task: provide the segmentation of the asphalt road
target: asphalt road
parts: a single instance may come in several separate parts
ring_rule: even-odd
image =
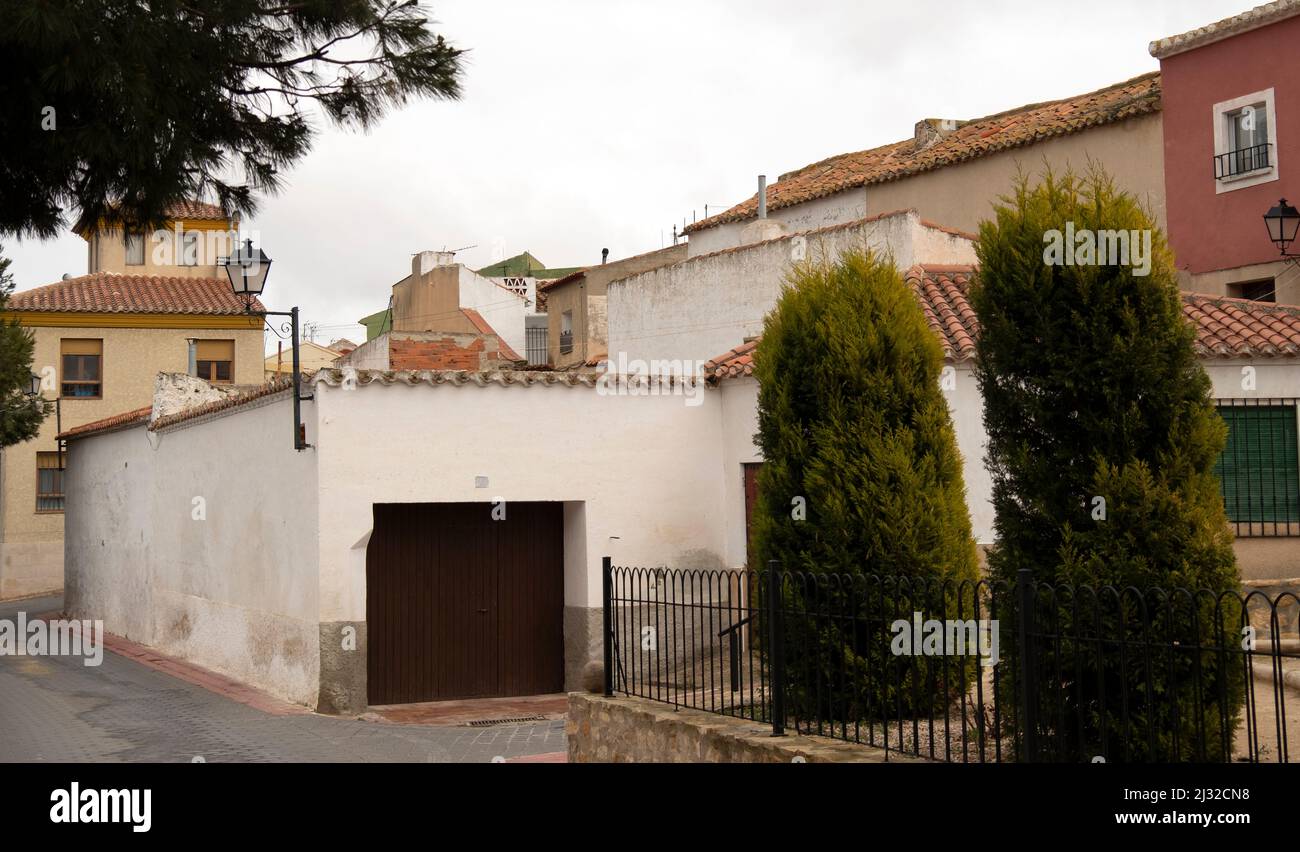
[[[566,750],[563,720],[484,728],[409,726],[328,717],[313,714],[281,716],[267,714],[107,651],[99,667],[86,667],[80,657],[0,656],[0,762],[484,762]],[[20,610],[31,616],[60,609],[59,597],[0,604],[0,619],[15,620]]]

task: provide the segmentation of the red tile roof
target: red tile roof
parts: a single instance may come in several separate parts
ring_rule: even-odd
[[[174,219],[207,220],[225,221],[228,217],[220,206],[192,199],[188,199],[171,205],[167,210],[167,216]]]
[[[707,362],[704,367],[704,375],[707,380],[716,382],[721,379],[752,375],[754,363],[753,355],[758,343],[758,337],[742,344]]]
[[[11,311],[179,314],[202,315],[239,315],[245,312],[243,303],[234,294],[228,281],[218,278],[165,276],[98,272],[11,294],[6,309]],[[255,299],[251,310],[257,312],[265,308]]]
[[[240,387],[237,392],[223,398],[159,417],[151,422],[152,407],[146,407],[122,413],[66,430],[57,436],[61,439],[75,439],[147,423],[151,432],[193,419],[239,407],[260,399],[292,390],[292,376],[279,376],[262,385]]]
[[[149,421],[152,410],[150,406],[122,413],[67,429],[56,436],[59,440],[81,437],[91,434],[111,431]]]
[[[476,310],[467,308],[461,308],[461,312],[475,327],[482,334],[488,334],[496,336],[498,343],[498,353],[507,360],[516,361],[523,360]]]
[[[1183,314],[1197,326],[1197,352],[1204,357],[1292,357],[1300,355],[1300,306],[1280,305],[1202,294],[1186,293],[1183,297]]]
[[[1184,317],[1196,327],[1195,349],[1201,358],[1300,357],[1300,306],[1280,305],[1204,294],[1184,293],[1182,297]],[[974,358],[980,323],[967,298],[975,267],[923,265],[910,268],[904,274],[932,329],[940,339],[946,359],[956,363]],[[757,339],[737,347],[705,363],[704,374],[709,381],[752,375]]]
[[[918,152],[913,138],[868,150],[831,157],[783,176],[767,188],[769,212],[851,189],[894,180],[1093,127],[1159,111],[1161,107],[1160,73],[1153,72],[1089,93],[1048,103],[1027,105],[989,117],[959,123],[957,128]],[[686,227],[687,234],[724,224],[757,217],[757,195],[729,209]]]

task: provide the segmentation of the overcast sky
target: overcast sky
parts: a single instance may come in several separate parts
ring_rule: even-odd
[[[1036,0],[910,0],[906,2],[729,0],[554,0],[447,0],[425,5],[448,40],[469,50],[461,102],[419,102],[391,115],[368,135],[323,128],[312,151],[288,174],[283,194],[265,200],[258,215],[244,223],[274,260],[264,300],[273,310],[300,304],[305,321],[319,324],[318,341],[363,335],[355,320],[386,306],[391,285],[408,272],[413,251],[466,246],[457,259],[475,268],[527,249],[549,267],[597,264],[604,246],[615,259],[670,243],[672,226],[738,202],[753,193],[756,174],[776,175],[824,158],[908,138],[921,117],[971,119],[1028,103],[1076,95],[1159,68],[1147,43],[1244,11],[1252,0],[1091,0],[1085,3]],[[86,272],[85,242],[71,234],[52,241],[9,242],[4,248],[20,290]]]

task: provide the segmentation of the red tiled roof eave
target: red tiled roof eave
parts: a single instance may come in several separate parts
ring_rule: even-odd
[[[1300,306],[1280,305],[1206,294],[1182,293],[1183,315],[1196,328],[1195,349],[1200,358],[1300,358]],[[970,362],[975,356],[980,323],[969,301],[969,290],[978,269],[972,266],[920,265],[906,270],[904,277],[922,309],[929,325],[941,342],[946,360],[953,363]],[[757,339],[706,362],[704,375],[712,385],[723,379],[752,375]]]
[[[121,413],[67,429],[57,435],[58,440],[74,439],[146,423],[151,415],[152,407],[144,407],[130,411]]]
[[[11,294],[5,310],[16,312],[67,312],[128,314],[133,313],[232,316],[248,313],[242,301],[234,294],[228,281],[217,278],[147,275],[98,272]],[[263,312],[265,308],[259,300],[253,299],[251,313]]]
[[[785,175],[767,188],[769,211],[775,211],[848,190],[894,180],[1095,127],[1157,112],[1161,109],[1161,80],[1157,71],[1094,91],[1057,101],[1025,105],[996,115],[959,123],[958,127],[918,152],[912,138],[871,149],[839,155],[809,165]],[[757,196],[753,196],[727,210],[686,226],[687,235],[719,225],[753,219],[757,214]]]

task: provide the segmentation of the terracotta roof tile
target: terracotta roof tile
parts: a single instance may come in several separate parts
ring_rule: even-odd
[[[990,117],[964,122],[929,146],[918,151],[913,138],[864,151],[840,155],[807,166],[784,176],[767,188],[769,212],[855,188],[890,181],[1097,126],[1161,110],[1160,73],[1154,72],[1089,93],[1044,104],[1031,104]],[[757,195],[723,212],[687,226],[687,234],[726,223],[753,219],[757,214]]]
[[[192,199],[188,199],[174,204],[168,207],[167,212],[168,216],[175,219],[204,220],[226,221],[228,217],[220,206]]]
[[[506,386],[530,386],[534,385],[574,387],[578,386],[595,387],[600,378],[597,372],[578,372],[506,370],[469,371],[455,370],[382,371],[371,370],[355,370],[353,374],[358,386],[373,384],[386,385],[433,385],[450,384],[454,386],[473,385],[484,387],[493,385]],[[335,387],[340,386],[349,376],[344,370],[335,368],[319,370],[311,382]]]
[[[497,338],[499,354],[507,360],[514,361],[524,360],[515,352],[483,317],[475,309],[461,308],[461,312],[473,324],[480,334],[493,335]]]
[[[1300,357],[1300,306],[1280,305],[1203,294],[1183,293],[1184,317],[1196,327],[1195,350],[1201,358]],[[955,362],[968,361],[974,357],[979,330],[978,319],[968,300],[969,289],[975,273],[974,266],[914,266],[903,275],[916,297],[931,328],[939,338],[947,360]],[[728,378],[752,375],[757,339],[737,347],[707,362],[704,375],[712,383]]]
[[[122,413],[67,429],[56,436],[59,440],[81,437],[91,434],[111,431],[140,423],[147,422],[151,415],[152,407],[145,407],[131,411]]]
[[[228,281],[216,278],[166,276],[98,272],[12,294],[5,308],[10,311],[185,314],[196,315],[239,315],[245,312],[243,304],[234,294]],[[253,312],[265,310],[260,302],[254,299]]]
[[[1242,358],[1247,357],[1292,357],[1300,355],[1300,306],[1277,305],[1210,295],[1184,293],[1183,314],[1197,326],[1197,352],[1204,357]]]

